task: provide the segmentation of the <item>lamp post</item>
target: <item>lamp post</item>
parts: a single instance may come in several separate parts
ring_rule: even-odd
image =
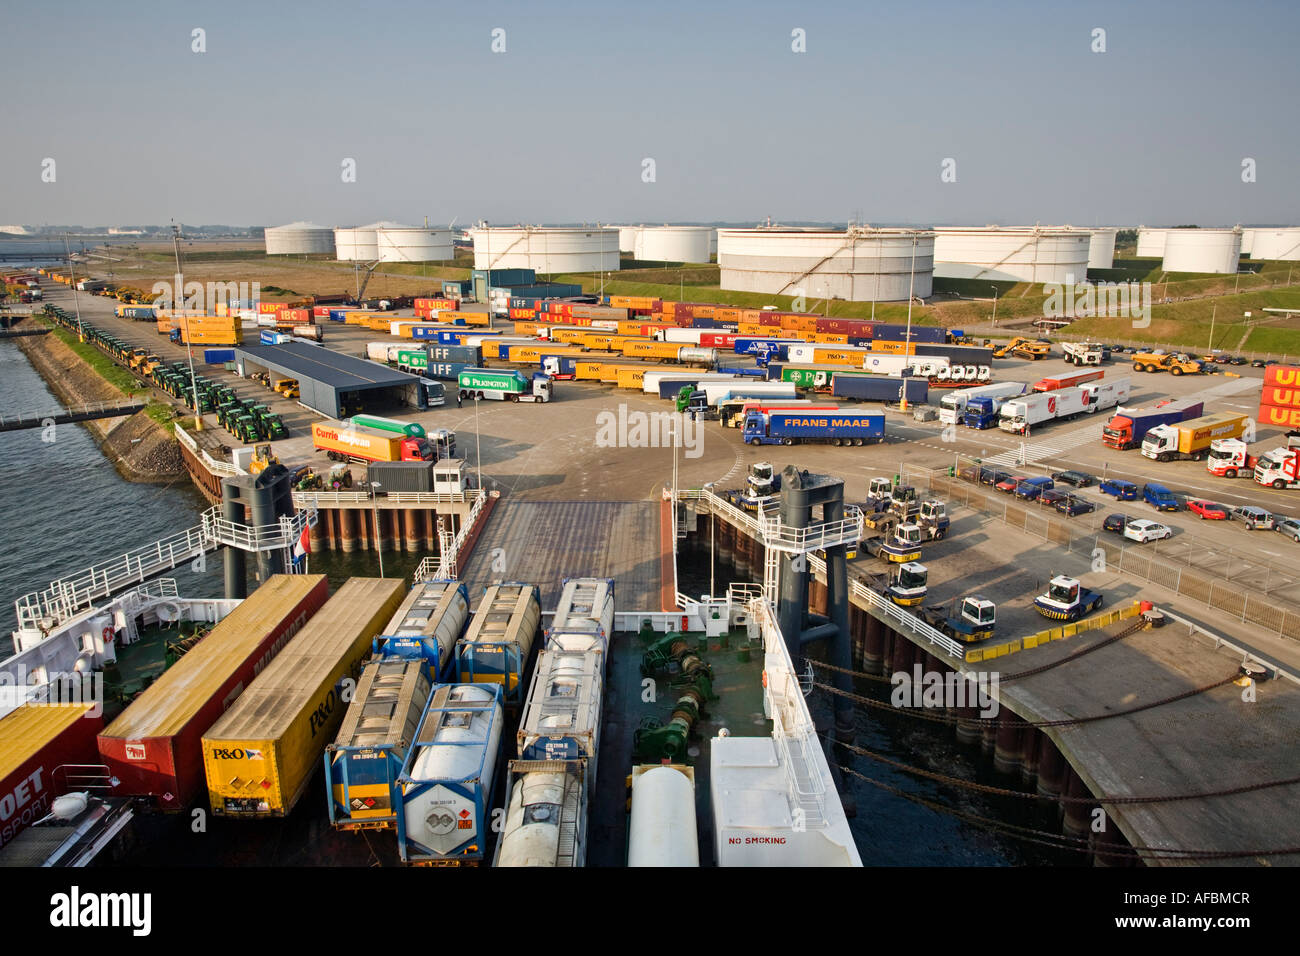
[[[374,518],[376,549],[379,557],[380,578],[384,577],[384,572],[382,546],[382,532],[379,521],[378,514],[376,489],[382,487],[380,482],[371,481],[369,484],[372,501],[372,509],[374,514]]]
[[[190,373],[195,416],[195,431],[202,431],[202,423],[193,356],[192,342],[188,326],[188,310],[182,309],[186,343]],[[178,298],[184,307],[184,286],[179,254],[179,227],[173,222],[172,226],[175,258],[177,270],[177,287],[172,298],[174,309]]]
[[[475,410],[476,452],[476,459],[477,481],[480,492],[483,491],[483,486],[481,466],[481,441],[479,425],[479,402],[478,393],[476,390],[474,394]]]
[[[75,271],[73,266],[67,234],[65,232],[65,250],[67,257],[70,282],[72,290],[74,302],[74,307],[78,323],[78,334],[79,342],[85,342],[84,330],[81,319],[79,309],[79,300],[77,294],[77,284],[75,278]]]
[[[996,286],[991,286],[993,293],[993,309],[992,322],[993,326],[996,326],[996,313],[998,298],[998,290]]]
[[[913,302],[915,261],[918,238],[914,231],[912,239],[912,247],[911,268],[909,280],[909,295],[906,331],[904,345],[906,355],[913,355],[913,349],[911,338],[912,306]],[[906,380],[900,388],[901,394],[900,409],[906,413],[908,407],[906,396]]]

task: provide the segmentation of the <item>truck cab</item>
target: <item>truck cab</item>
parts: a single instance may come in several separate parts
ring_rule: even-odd
[[[1275,448],[1259,458],[1253,471],[1253,477],[1256,483],[1280,489],[1300,487],[1300,451],[1293,447]]]
[[[937,540],[945,537],[950,525],[950,520],[947,514],[945,502],[935,499],[928,499],[922,502],[914,520],[922,529],[925,536],[932,540]]]
[[[928,591],[928,569],[922,564],[915,562],[907,562],[899,566],[896,574],[886,589],[887,596],[896,604],[902,606],[915,606],[921,604]]]
[[[1235,478],[1241,475],[1251,475],[1258,461],[1257,457],[1248,453],[1248,446],[1242,439],[1232,439],[1216,439],[1212,441],[1206,464],[1208,472],[1220,477]]]
[[[1034,602],[1035,609],[1044,616],[1052,619],[1073,621],[1085,614],[1100,607],[1103,595],[1083,587],[1078,579],[1061,575],[1057,575],[1051,579],[1046,593],[1036,598]]]

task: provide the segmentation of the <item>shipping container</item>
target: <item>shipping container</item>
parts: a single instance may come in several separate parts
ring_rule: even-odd
[[[203,353],[205,364],[222,364],[235,360],[235,349],[205,349]]]
[[[540,626],[540,592],[535,586],[518,583],[490,585],[484,593],[456,652],[456,680],[462,683],[480,683],[497,684],[502,687],[504,704],[513,708],[522,704],[527,669]]]
[[[148,687],[98,737],[100,759],[120,782],[114,794],[148,798],[163,810],[183,810],[205,789],[201,736],[325,603],[329,594],[325,575],[273,575],[211,630],[201,641]]]
[[[324,758],[330,822],[335,828],[345,830],[395,827],[400,799],[398,778],[434,686],[427,661],[379,656],[371,659],[364,667],[354,695],[346,711],[337,738],[326,747]]]
[[[431,697],[399,780],[401,804],[397,822],[399,854],[404,863],[419,864],[479,862],[485,855],[492,815],[493,786],[501,747],[503,712],[500,687],[480,684],[454,684],[437,687]]]
[[[832,377],[831,394],[838,398],[861,401],[898,402],[905,394],[907,401],[922,404],[928,400],[929,389],[927,379],[915,377],[896,377],[872,375],[845,375],[837,374]]]
[[[546,761],[509,761],[505,788],[505,820],[493,859],[493,867],[580,867],[585,865],[587,838],[587,811],[590,793],[587,762],[580,760],[550,760]]]
[[[56,773],[59,767],[97,764],[95,738],[102,726],[102,712],[98,703],[50,705],[27,703],[0,718],[0,846],[5,845],[24,829],[49,815],[53,801],[68,784],[66,776]]]
[[[345,679],[357,677],[372,640],[401,603],[405,589],[403,579],[350,578],[262,672],[201,740],[211,809],[215,815],[250,817],[285,816],[290,812],[306,788],[327,743],[335,737],[344,712],[341,696]]]
[[[464,584],[442,580],[428,580],[415,584],[376,642],[377,647],[384,648],[391,642],[396,642],[398,647],[388,653],[409,656],[417,654],[428,662],[435,679],[441,679],[451,663],[456,644],[464,632],[469,615],[468,593]]]
[[[594,650],[605,656],[613,633],[615,607],[614,600],[614,580],[606,578],[568,578],[563,581],[561,593],[550,627],[546,630],[545,647],[549,650],[582,651]]]
[[[1149,430],[1158,425],[1176,423],[1203,416],[1203,402],[1184,399],[1145,408],[1118,408],[1115,414],[1103,428],[1103,443],[1109,447],[1124,450],[1138,446]]]
[[[525,760],[584,759],[588,762],[594,779],[599,739],[603,693],[603,654],[594,649],[586,652],[544,649],[540,652],[520,720],[516,738],[516,755]]]

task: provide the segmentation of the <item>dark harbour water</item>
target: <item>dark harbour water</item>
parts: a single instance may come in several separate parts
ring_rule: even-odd
[[[12,652],[9,635],[16,623],[12,602],[27,592],[43,590],[55,579],[79,573],[89,567],[195,525],[207,503],[185,476],[165,486],[126,482],[104,456],[84,425],[59,425],[51,442],[43,441],[41,430],[0,433],[0,555],[0,657]],[[0,345],[0,408],[41,408],[59,403],[15,344],[3,341]],[[187,563],[171,573],[183,593],[198,596],[220,596],[222,589],[220,562],[209,559],[205,574],[194,574]]]

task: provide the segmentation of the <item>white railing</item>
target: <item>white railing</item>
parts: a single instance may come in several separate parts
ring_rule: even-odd
[[[464,504],[474,501],[481,492],[473,491],[453,493],[413,492],[392,492],[373,496],[367,491],[335,491],[314,490],[293,492],[293,500],[296,507],[303,508],[310,505],[318,507],[345,504],[377,504],[382,506],[385,502],[398,505],[441,505]]]
[[[177,439],[197,457],[201,460],[211,474],[221,477],[236,477],[242,473],[230,462],[219,461],[211,456],[208,452],[200,447],[197,442],[178,422],[174,427]]]
[[[473,506],[463,520],[459,531],[439,556],[427,556],[420,561],[413,578],[413,583],[417,584],[427,580],[451,580],[456,578],[459,552],[485,507],[488,496],[487,492],[481,490],[470,493],[476,495]]]
[[[850,506],[845,509],[846,517],[840,521],[823,522],[800,528],[783,525],[779,519],[761,518],[758,524],[765,546],[784,552],[800,553],[842,545],[855,545],[862,539],[864,525],[864,517],[860,509]]]
[[[361,503],[370,504],[372,495],[364,491],[332,491],[314,490],[312,491],[293,491],[292,497],[295,507],[302,508],[310,506],[319,508],[320,507],[341,504],[357,504]]]
[[[477,496],[481,496],[482,492],[478,491],[466,491],[449,493],[419,492],[389,492],[385,496],[390,503],[399,504],[462,504],[477,500]]]
[[[230,546],[249,552],[268,552],[292,547],[299,539],[305,527],[314,526],[316,522],[316,510],[310,509],[279,518],[276,523],[259,526],[253,526],[231,521],[223,517],[220,509],[215,507],[202,514],[202,526],[204,533],[215,544]]]

